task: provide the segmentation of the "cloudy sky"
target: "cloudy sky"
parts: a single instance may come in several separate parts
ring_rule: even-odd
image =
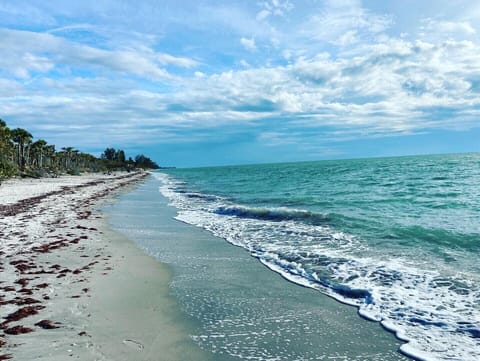
[[[191,0],[113,1],[109,0],[79,1],[0,1],[0,116],[11,128],[21,127],[59,147],[67,145],[98,155],[107,146],[124,148],[128,155],[144,153],[163,165],[192,166],[474,151],[480,151],[480,1],[404,0],[392,1],[318,0],[245,0],[241,1]]]

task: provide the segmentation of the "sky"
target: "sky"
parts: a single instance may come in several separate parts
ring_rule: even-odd
[[[98,156],[107,146],[124,149],[128,156],[143,153],[164,166],[201,166],[480,151],[480,1],[406,0],[379,1],[341,0],[265,0],[221,1],[211,0],[113,1],[109,0],[55,1],[0,0],[0,116],[11,128],[20,127],[60,148],[67,145]]]

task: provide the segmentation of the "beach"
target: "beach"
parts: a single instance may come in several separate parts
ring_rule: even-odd
[[[424,157],[168,170],[159,172],[85,176],[30,180],[10,180],[0,186],[1,279],[0,288],[0,359],[35,360],[159,360],[231,361],[240,359],[263,360],[408,360],[475,360],[478,353],[478,279],[475,236],[469,234],[477,215],[476,199],[449,189],[477,189],[470,177],[445,176],[445,164],[458,167],[457,175],[478,159],[475,155]],[[422,226],[412,227],[411,212],[422,218]],[[419,177],[419,169],[428,169],[430,177]],[[454,217],[459,206],[464,216]],[[383,168],[381,176],[372,170]]]
[[[152,360],[161,355],[161,360],[179,360],[199,351],[183,328],[175,309],[175,303],[169,293],[168,286],[171,275],[169,269],[144,253],[123,236],[110,230],[99,208],[121,192],[129,190],[145,180],[149,173],[140,172],[112,175],[94,174],[37,179],[16,179],[7,181],[0,186],[0,268],[2,276],[0,282],[0,359],[27,360],[64,360],[69,359],[92,360]]]
[[[160,360],[164,361],[189,360],[233,360],[247,356],[260,360],[276,357],[280,360],[337,358],[399,360],[404,358],[397,352],[399,343],[377,325],[358,318],[354,310],[314,291],[286,282],[238,248],[232,247],[222,239],[175,220],[175,211],[158,191],[159,180],[144,173],[114,175],[90,175],[29,180],[12,179],[0,186],[2,280],[0,284],[1,340],[0,359],[27,360]]]

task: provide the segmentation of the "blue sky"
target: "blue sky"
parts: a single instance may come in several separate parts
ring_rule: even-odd
[[[12,127],[22,127],[59,148],[68,145],[98,155],[107,145],[125,149],[128,155],[144,153],[163,165],[192,166],[456,152],[480,151],[480,1],[350,1],[281,0],[249,1],[58,1],[0,1],[0,116]]]

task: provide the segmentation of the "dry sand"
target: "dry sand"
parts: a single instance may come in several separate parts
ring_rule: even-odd
[[[168,268],[143,253],[132,242],[107,228],[104,217],[94,209],[114,194],[142,180],[147,173],[126,173],[115,176],[91,175],[34,180],[10,180],[0,186],[0,359],[29,360],[175,360],[198,359],[203,352],[191,341],[168,288],[170,273]]]

